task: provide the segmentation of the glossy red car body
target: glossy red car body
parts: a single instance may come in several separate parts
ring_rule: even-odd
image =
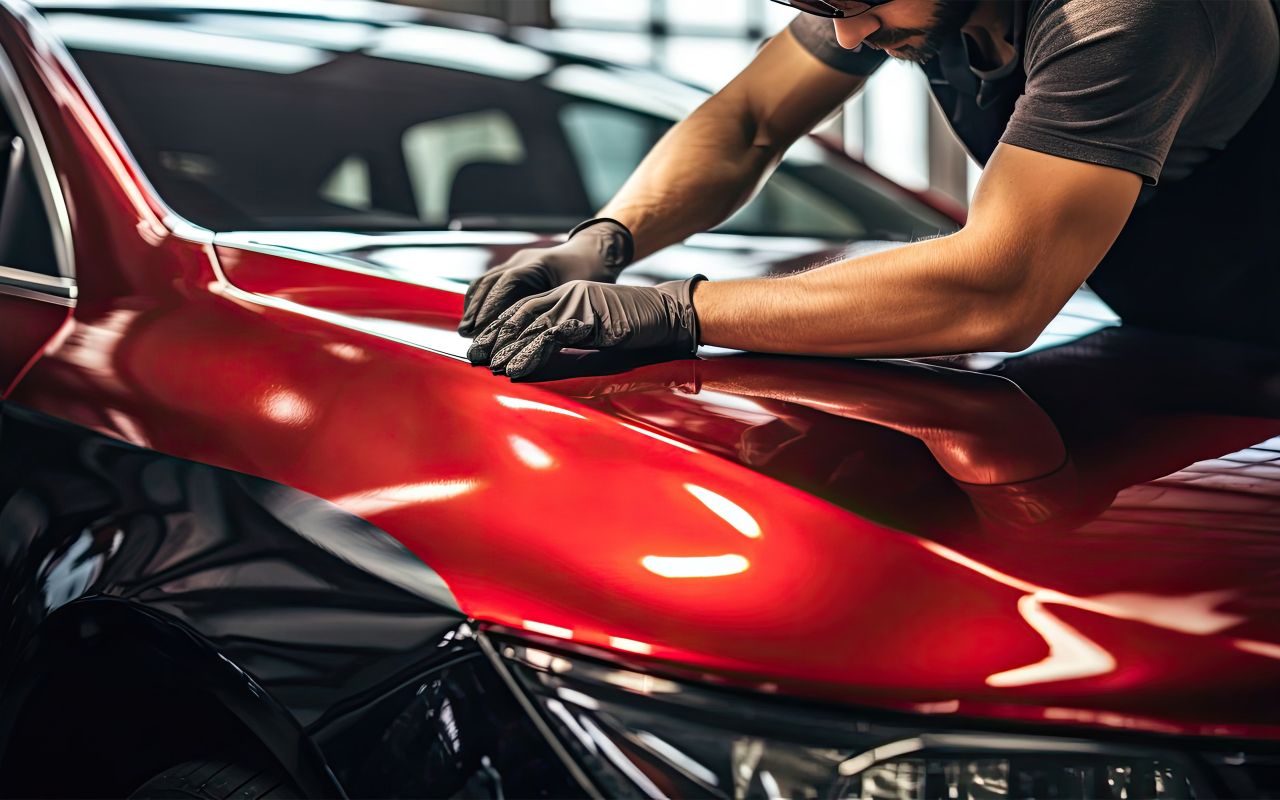
[[[646,365],[601,378],[593,356],[582,355],[561,381],[518,385],[466,364],[455,332],[463,295],[444,276],[459,252],[494,262],[535,237],[461,233],[368,237],[361,246],[420,248],[422,275],[399,279],[306,242],[247,235],[222,239],[175,218],[152,190],[59,46],[42,38],[40,19],[5,11],[0,37],[44,133],[66,209],[79,295],[73,307],[22,293],[0,294],[0,374],[7,400],[155,450],[268,478],[327,499],[389,531],[443,576],[468,614],[481,621],[605,650],[644,669],[767,692],[918,712],[1186,734],[1280,738],[1280,581],[1280,418],[1275,355],[1225,345],[1112,331],[1039,355],[1051,368],[1020,376],[1017,359],[1003,363],[1005,377],[945,367],[732,356]],[[797,254],[740,251],[765,269]]]

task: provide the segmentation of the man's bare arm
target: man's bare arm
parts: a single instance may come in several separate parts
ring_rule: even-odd
[[[638,259],[722,222],[753,196],[791,144],[814,127],[862,86],[865,79],[836,71],[819,62],[785,30],[763,47],[751,64],[728,85],[670,131],[658,143],[619,192],[600,212],[600,216],[615,218],[630,228],[635,240]]]
[[[780,278],[699,283],[694,298],[703,344],[761,352],[853,356],[899,356],[1021,349],[1031,343],[1103,258],[1127,220],[1141,187],[1140,177],[1128,172],[1001,144],[979,183],[968,223],[954,234]]]

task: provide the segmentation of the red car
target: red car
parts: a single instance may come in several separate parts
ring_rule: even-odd
[[[6,147],[0,240],[0,796],[415,797],[1159,798],[1280,797],[1280,352],[1121,326],[1083,289],[1030,352],[888,362],[779,358],[718,351],[666,364],[565,352],[547,382],[515,383],[467,365],[456,327],[467,280],[590,214],[698,94],[655,75],[574,55],[553,32],[510,30],[383,5],[0,1],[0,102]],[[628,270],[627,281],[654,281],[700,272],[715,278],[790,270],[843,252],[953,230],[957,217],[812,141],[801,144],[754,202],[725,226]]]

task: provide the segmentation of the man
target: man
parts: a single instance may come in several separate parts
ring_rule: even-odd
[[[460,333],[475,336],[469,358],[514,378],[534,375],[560,347],[647,349],[690,355],[701,344],[771,353],[885,357],[1021,349],[1033,341],[1085,279],[1128,323],[1280,344],[1280,92],[1275,88],[1280,46],[1275,7],[1271,0],[790,0],[802,12],[742,73],[661,140],[614,199],[559,246],[522,252],[478,280],[468,293]],[[849,98],[887,56],[920,62],[943,111],[973,156],[986,165],[965,227],[956,233],[782,277],[712,282],[698,277],[647,288],[612,284],[626,264],[721,222],[748,200],[791,144]]]

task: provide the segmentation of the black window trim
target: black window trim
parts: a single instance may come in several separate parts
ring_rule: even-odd
[[[0,47],[0,100],[27,148],[37,189],[50,225],[55,258],[59,275],[53,276],[9,265],[0,265],[0,293],[69,306],[75,306],[77,294],[74,263],[74,252],[66,203],[59,186],[57,176],[36,116],[5,48]],[[10,0],[0,0],[5,10],[15,17],[19,17]]]

